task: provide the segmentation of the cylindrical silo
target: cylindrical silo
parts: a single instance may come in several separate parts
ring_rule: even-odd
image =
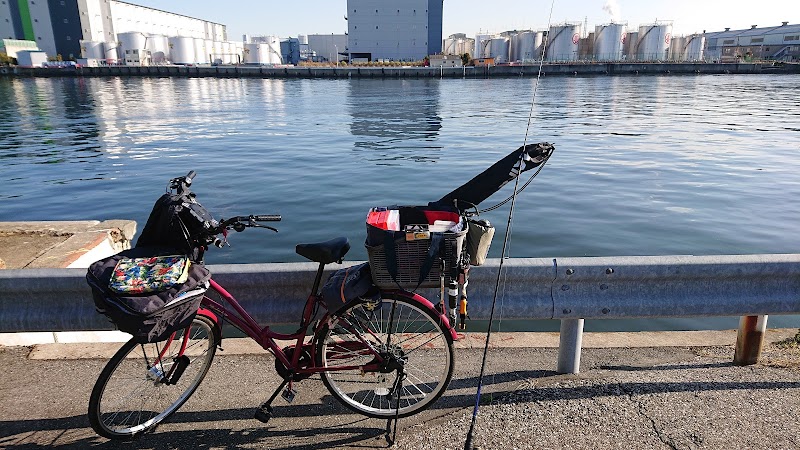
[[[574,24],[568,24],[551,26],[548,33],[547,52],[547,61],[573,61],[578,59],[578,50],[581,37],[581,24],[578,23]]]
[[[262,44],[258,43],[245,43],[244,46],[244,64],[263,64]]]
[[[636,60],[636,46],[638,42],[638,32],[627,32],[623,44],[623,55],[624,59],[629,60]]]
[[[490,41],[486,48],[485,57],[493,58],[496,63],[507,63],[509,60],[509,38],[495,38],[490,40]]]
[[[684,49],[687,42],[687,38],[683,37],[673,36],[671,42],[668,52],[669,57],[667,58],[671,61],[685,61],[684,53]]]
[[[141,50],[146,49],[146,35],[140,32],[125,32],[123,33],[118,33],[117,37],[119,44],[119,48],[121,56],[125,54],[126,51],[133,50]]]
[[[169,42],[166,36],[158,34],[152,34],[147,36],[146,43],[146,48],[151,52],[152,62],[156,64],[161,64],[166,63],[169,59]]]
[[[636,50],[637,60],[643,61],[665,60],[668,56],[668,51],[672,36],[672,24],[668,23],[656,23],[649,25],[644,25],[639,27],[637,48]]]
[[[170,37],[168,40],[170,49],[171,61],[175,64],[192,64],[196,63],[195,44],[195,40],[190,37]]]
[[[594,44],[594,59],[600,61],[617,61],[622,59],[623,51],[623,45],[626,35],[625,24],[609,23],[611,24],[599,25],[595,27]]]
[[[104,58],[107,63],[116,63],[120,58],[118,51],[118,42],[105,42],[104,47]]]
[[[489,42],[494,36],[487,34],[478,34],[475,38],[474,44],[474,48],[471,54],[474,58],[483,58],[485,50]]]
[[[696,34],[688,37],[683,52],[685,61],[702,61],[704,58],[704,48],[706,39],[704,35]]]
[[[282,64],[283,62],[279,38],[276,36],[266,36],[266,43],[263,45],[267,48],[264,48],[262,54],[265,55],[266,59],[263,63],[268,64]]]
[[[541,37],[539,37],[539,45],[536,44],[537,34],[538,33],[529,31],[520,33],[512,37],[511,48],[512,55],[510,60],[523,62],[528,61],[533,61],[538,59],[538,49],[541,44]]]
[[[106,59],[105,55],[104,42],[80,40],[81,53],[82,57],[88,59],[93,59],[104,60]]]

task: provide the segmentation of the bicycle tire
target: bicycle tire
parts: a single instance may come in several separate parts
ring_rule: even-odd
[[[189,362],[174,384],[166,381],[172,367],[177,361],[174,357],[180,352],[186,328],[176,331],[174,339],[165,351],[166,342],[146,344],[139,344],[132,339],[122,346],[106,365],[95,383],[89,402],[88,415],[91,426],[99,435],[111,439],[130,439],[152,430],[179,409],[195,391],[204,378],[213,360],[220,337],[219,327],[209,318],[197,314],[190,326],[189,338],[184,355],[188,357]],[[164,356],[159,364],[152,364],[163,350]]]
[[[403,293],[386,292],[379,303],[360,300],[352,301],[330,316],[318,333],[316,357],[318,366],[326,368],[321,374],[322,381],[333,396],[351,410],[373,418],[407,417],[428,408],[444,393],[452,377],[454,366],[453,339],[450,330],[436,313],[418,301]],[[369,351],[356,334],[368,340],[373,348],[393,352],[403,359],[404,376],[399,405],[393,393],[398,374],[397,370],[381,373],[381,371],[365,372],[359,368],[374,362],[374,353]],[[392,323],[391,344],[387,345],[389,339],[388,326]],[[334,370],[338,366],[351,368],[346,370]]]

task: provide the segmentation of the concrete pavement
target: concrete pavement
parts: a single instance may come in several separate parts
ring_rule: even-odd
[[[482,449],[603,448],[753,448],[784,449],[800,447],[800,349],[776,347],[772,342],[793,336],[798,330],[769,330],[761,363],[745,367],[732,366],[733,340],[723,335],[640,333],[605,333],[591,338],[609,344],[584,347],[580,375],[559,375],[553,372],[558,350],[548,343],[548,333],[532,333],[524,338],[500,335],[490,351],[474,444]],[[293,405],[276,400],[275,416],[267,426],[252,419],[253,410],[278,384],[271,356],[246,343],[228,339],[199,390],[165,425],[129,444],[112,443],[96,436],[87,424],[86,411],[89,394],[96,377],[118,344],[53,344],[31,347],[0,347],[3,374],[0,385],[0,448],[166,448],[270,448],[274,449],[385,448],[384,421],[354,415],[333,400],[316,377],[298,384],[299,394]],[[472,414],[482,352],[481,336],[469,337],[458,344],[456,372],[448,392],[429,410],[400,422],[395,449],[462,448]],[[674,346],[649,347],[654,341]]]

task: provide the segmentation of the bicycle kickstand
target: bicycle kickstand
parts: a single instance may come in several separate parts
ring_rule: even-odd
[[[386,440],[390,447],[395,443],[397,430],[397,426],[399,419],[400,397],[402,394],[402,379],[405,373],[401,370],[398,370],[398,374],[394,384],[393,389],[397,396],[395,417],[387,419],[386,432]],[[394,421],[394,427],[392,427],[392,421]],[[392,436],[390,438],[390,432],[392,432]]]
[[[266,424],[272,417],[273,409],[271,404],[278,395],[290,381],[291,377],[283,380],[281,384],[274,392],[267,401],[263,403],[260,407],[256,409],[254,416],[255,419],[261,422]]]

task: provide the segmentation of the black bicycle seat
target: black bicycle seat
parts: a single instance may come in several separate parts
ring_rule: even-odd
[[[310,260],[321,263],[326,264],[334,262],[341,261],[350,248],[349,240],[345,237],[339,237],[328,241],[319,243],[297,244],[296,249],[296,253]]]

